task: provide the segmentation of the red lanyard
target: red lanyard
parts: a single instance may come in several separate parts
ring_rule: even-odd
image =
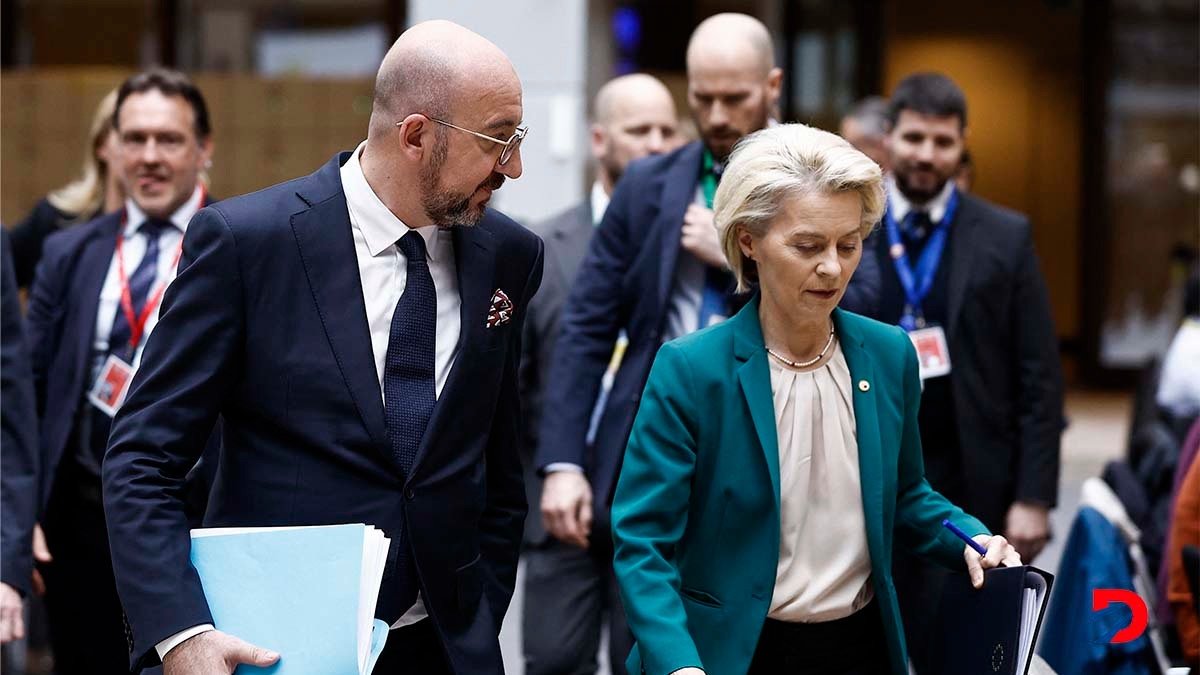
[[[123,214],[116,242],[116,254],[121,295],[121,308],[130,327],[130,337],[129,344],[131,356],[136,352],[149,317],[158,306],[170,281],[164,280],[147,299],[139,317],[134,311],[131,292],[123,258],[123,243],[127,214]],[[172,271],[176,270],[182,254],[183,243],[182,235],[170,267]],[[206,191],[202,186],[200,203],[203,207]]]

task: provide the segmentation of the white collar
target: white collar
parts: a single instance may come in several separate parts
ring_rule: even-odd
[[[599,225],[610,202],[610,197],[601,184],[599,180],[593,183],[591,191],[590,201],[592,221],[594,226]]]
[[[182,232],[186,232],[188,224],[197,211],[202,207],[205,194],[205,187],[201,184],[197,184],[192,194],[186,202],[170,215],[169,221]],[[126,215],[124,233],[125,238],[132,237],[146,220],[148,216],[136,203],[132,198],[127,197],[125,201],[125,211]]]
[[[439,228],[435,225],[412,229],[402,221],[382,202],[366,180],[359,158],[365,147],[367,141],[362,141],[339,171],[348,207],[354,215],[354,223],[362,233],[371,256],[377,256],[396,244],[400,238],[413,230],[417,231],[425,241],[427,254],[430,261],[436,261],[439,254],[437,250]]]
[[[950,197],[954,190],[954,180],[947,180],[941,191],[932,199],[925,204],[919,205],[914,204],[907,199],[899,189],[892,174],[888,173],[885,178],[885,182],[888,199],[888,208],[892,218],[898,223],[902,222],[913,209],[927,212],[932,223],[940,223],[945,213]]]

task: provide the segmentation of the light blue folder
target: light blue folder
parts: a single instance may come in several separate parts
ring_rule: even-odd
[[[364,533],[372,528],[360,524],[318,527],[193,531],[191,560],[198,572],[217,629],[281,654],[279,662],[268,668],[240,666],[237,673],[270,673],[274,675],[366,675],[371,672],[387,638],[388,625],[373,618],[375,595],[363,600],[372,587],[377,594],[383,568],[377,543]],[[364,578],[364,570],[368,570],[379,578]],[[363,635],[364,626],[370,626],[370,636]],[[383,542],[382,558],[386,556],[386,538]]]

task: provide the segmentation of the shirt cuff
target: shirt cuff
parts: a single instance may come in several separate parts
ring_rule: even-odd
[[[155,647],[160,659],[163,660],[168,653],[177,646],[188,639],[202,633],[215,630],[214,624],[201,624],[181,631],[169,637],[158,643]]]
[[[548,474],[558,472],[573,472],[582,474],[584,471],[582,467],[576,464],[569,462],[554,462],[547,465],[544,470],[544,474]]]

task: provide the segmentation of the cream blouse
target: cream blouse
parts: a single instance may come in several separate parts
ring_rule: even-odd
[[[768,616],[775,620],[812,623],[841,619],[856,612],[872,600],[871,570],[861,492],[858,452],[850,373],[839,343],[828,362],[811,370],[798,371],[769,358],[779,451],[781,504],[780,549],[775,585]]]

